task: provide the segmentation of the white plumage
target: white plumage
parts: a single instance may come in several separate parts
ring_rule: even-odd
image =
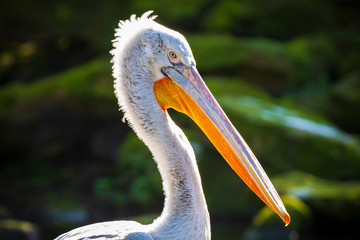
[[[159,103],[154,92],[154,83],[160,79],[167,77],[174,81],[181,88],[200,106],[200,114],[205,114],[215,126],[211,132],[218,131],[223,135],[228,145],[221,145],[218,149],[230,150],[236,153],[239,162],[245,165],[241,169],[233,163],[235,155],[231,157],[229,163],[244,180],[268,205],[282,217],[285,222],[290,221],[283,205],[274,188],[249,148],[228,120],[202,81],[195,68],[195,61],[188,43],[182,35],[159,24],[154,22],[155,16],[150,17],[151,11],[144,13],[139,19],[132,15],[130,20],[120,21],[113,43],[114,49],[110,52],[113,56],[112,60],[115,92],[121,109],[124,113],[124,117],[139,137],[151,151],[156,162],[162,178],[165,197],[163,213],[152,224],[144,225],[130,221],[116,221],[93,224],[78,228],[59,236],[56,240],[73,240],[85,239],[98,240],[102,239],[131,240],[209,240],[211,235],[209,215],[193,150],[188,140],[180,129],[172,120],[165,109]],[[215,145],[223,139],[215,139]],[[239,171],[244,171],[246,175],[241,175]]]

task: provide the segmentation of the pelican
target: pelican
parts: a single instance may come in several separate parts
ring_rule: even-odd
[[[193,149],[182,131],[172,120],[167,112],[167,108],[172,108],[189,116],[202,130],[231,167],[256,194],[261,199],[288,225],[291,220],[278,194],[253,153],[229,120],[205,84],[198,72],[190,46],[182,35],[155,22],[156,16],[151,16],[152,11],[148,11],[140,17],[132,15],[129,20],[120,22],[113,41],[114,48],[111,52],[113,67],[114,87],[120,108],[124,113],[124,117],[139,137],[150,150],[156,163],[162,179],[165,198],[164,203],[164,208],[160,216],[149,225],[145,225],[132,221],[113,221],[92,224],[72,230],[59,236],[56,240],[73,240],[77,239],[106,240],[207,240],[211,238],[209,213],[202,188],[201,181]]]

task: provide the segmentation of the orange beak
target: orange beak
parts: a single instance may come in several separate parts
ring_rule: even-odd
[[[167,77],[161,79],[155,82],[154,87],[154,92],[159,104],[164,111],[168,108],[172,108],[180,112],[187,114],[202,130],[231,167],[248,186],[261,199],[274,211],[277,213],[287,226],[290,222],[290,217],[285,208],[277,192],[255,156],[246,143],[231,123],[207,87],[194,66],[190,67],[183,66],[179,71],[172,67],[165,67],[161,70]]]

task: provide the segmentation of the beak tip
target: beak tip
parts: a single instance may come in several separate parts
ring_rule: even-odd
[[[284,221],[286,228],[290,223],[291,219],[289,214],[286,212],[285,212],[282,218],[282,220]]]

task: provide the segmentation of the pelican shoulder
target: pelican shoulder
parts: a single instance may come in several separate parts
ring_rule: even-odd
[[[154,240],[148,233],[144,232],[146,226],[134,221],[110,221],[108,222],[104,222],[92,224],[77,228],[72,230],[57,237],[55,240],[117,240]]]

